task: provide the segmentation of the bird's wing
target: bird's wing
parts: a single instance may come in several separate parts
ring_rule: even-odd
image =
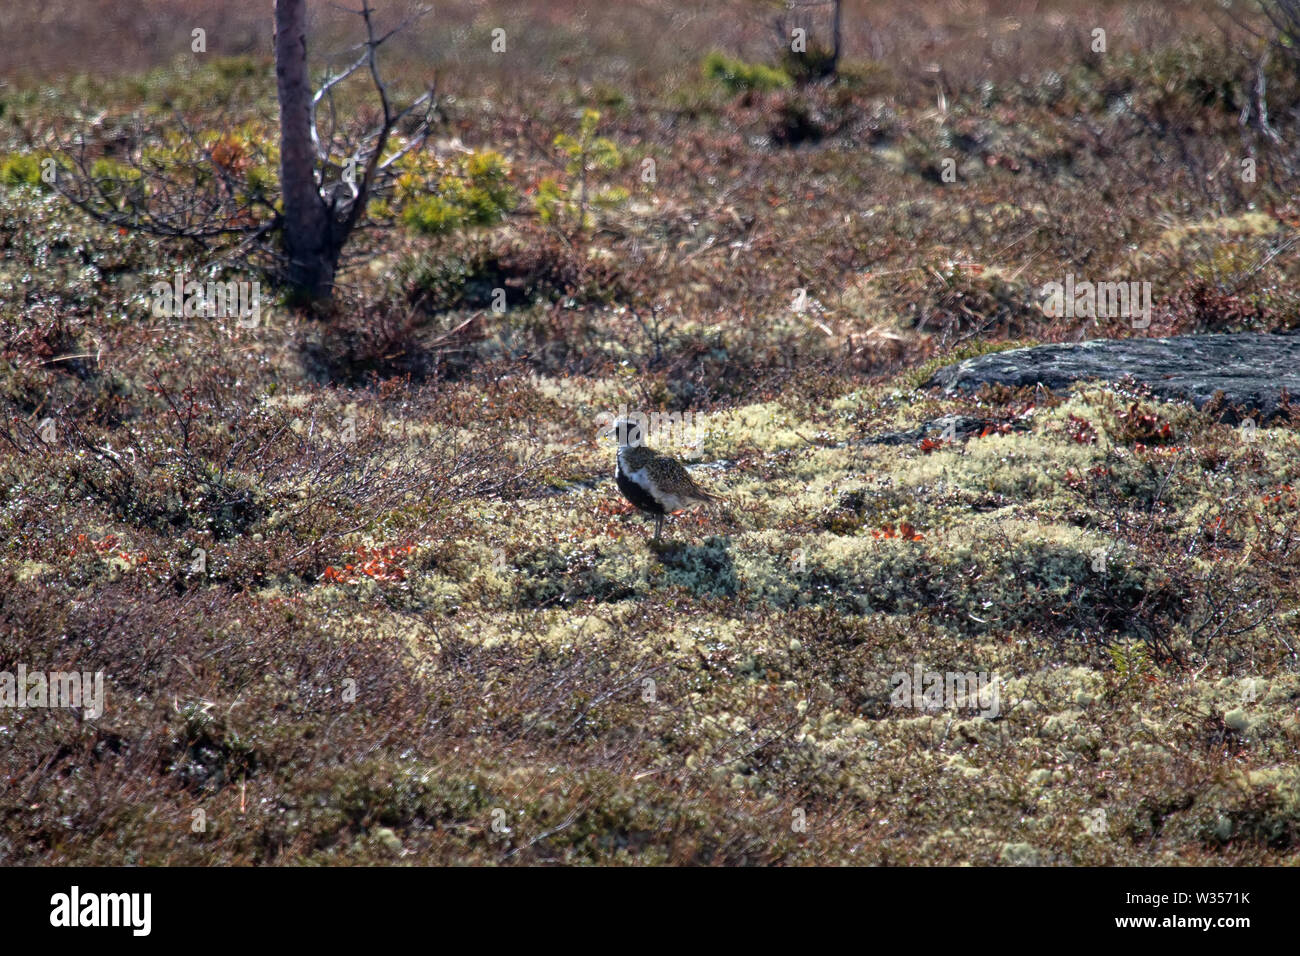
[[[660,455],[656,463],[656,469],[662,473],[662,483],[665,489],[684,497],[694,498],[704,502],[712,502],[721,500],[719,496],[706,490],[699,485],[681,463],[671,457]]]

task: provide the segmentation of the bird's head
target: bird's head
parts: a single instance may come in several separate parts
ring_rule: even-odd
[[[620,447],[636,447],[644,444],[645,429],[644,424],[633,417],[624,417],[616,420],[601,431],[601,436],[609,438],[616,438]]]

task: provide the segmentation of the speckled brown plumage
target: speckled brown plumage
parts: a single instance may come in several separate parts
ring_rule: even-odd
[[[679,461],[640,444],[640,429],[634,424],[621,421],[609,430],[620,438],[615,476],[617,485],[625,498],[640,510],[656,518],[655,542],[659,540],[664,516],[697,504],[707,504],[717,501],[718,497],[700,486]]]

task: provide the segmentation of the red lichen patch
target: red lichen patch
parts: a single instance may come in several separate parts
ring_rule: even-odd
[[[1098,438],[1096,430],[1090,421],[1070,413],[1065,430],[1070,439],[1079,444],[1095,444]]]
[[[983,438],[993,435],[1004,435],[1009,434],[1014,430],[1011,422],[990,423],[982,429],[978,437]]]
[[[1121,425],[1121,436],[1123,440],[1134,443],[1136,447],[1154,444],[1164,444],[1173,440],[1175,436],[1172,426],[1153,413],[1143,410],[1137,402],[1133,402],[1126,411],[1120,413],[1118,417]]]
[[[917,531],[915,527],[907,522],[902,522],[896,527],[891,523],[887,523],[877,530],[872,531],[873,538],[880,539],[898,538],[903,540],[916,541],[922,540],[924,535]]]
[[[355,583],[363,575],[378,581],[402,581],[406,579],[407,573],[405,563],[407,556],[416,550],[414,544],[404,546],[383,546],[376,548],[367,548],[361,545],[356,549],[357,559],[356,563],[349,563],[340,568],[328,566],[321,577],[323,581],[333,583]]]

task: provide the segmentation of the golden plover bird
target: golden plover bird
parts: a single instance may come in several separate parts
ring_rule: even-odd
[[[624,497],[639,510],[656,518],[654,541],[658,543],[665,516],[696,504],[709,504],[720,500],[719,496],[706,491],[697,484],[683,465],[676,460],[653,450],[643,444],[642,426],[628,419],[619,419],[603,434],[616,437],[619,442],[615,477],[618,488]]]

